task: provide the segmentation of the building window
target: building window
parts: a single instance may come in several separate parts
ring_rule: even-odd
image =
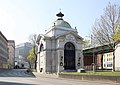
[[[106,67],[112,67],[112,63],[110,63],[106,65],[108,66]]]
[[[70,42],[69,42],[65,44],[65,49],[68,50],[74,50],[75,49],[74,45]]]
[[[106,67],[106,64],[104,64],[104,67]]]
[[[40,51],[43,51],[44,47],[42,43],[40,46]]]

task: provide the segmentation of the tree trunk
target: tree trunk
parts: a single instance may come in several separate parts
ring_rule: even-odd
[[[34,69],[36,69],[37,65],[37,57],[36,50],[36,46],[35,45],[33,46],[34,50],[35,60],[34,65]]]
[[[113,70],[112,70],[114,73],[115,69],[115,50],[113,50]]]
[[[101,59],[101,68],[103,72],[103,54],[102,52]]]
[[[113,43],[113,68],[112,70],[114,73],[115,69],[115,43]]]
[[[113,68],[112,70],[114,73],[115,69],[115,49],[113,52]]]
[[[35,53],[36,58],[35,59],[35,63],[34,61],[35,64],[35,68],[34,66],[35,70],[37,66],[37,55]]]
[[[30,70],[31,68],[31,63],[29,62],[28,61],[29,65]]]

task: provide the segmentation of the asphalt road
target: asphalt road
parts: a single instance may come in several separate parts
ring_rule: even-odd
[[[34,76],[26,72],[26,69],[0,69],[0,77],[32,77]]]
[[[8,70],[0,71],[0,85],[120,85],[120,84],[118,84],[107,82],[101,82],[85,81],[70,79],[66,79],[53,77],[51,78],[52,77],[47,77],[43,76],[35,77],[33,75],[26,73],[25,69],[14,69],[12,70]]]

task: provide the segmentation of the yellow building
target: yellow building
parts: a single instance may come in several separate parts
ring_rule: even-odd
[[[104,53],[103,56],[103,69],[112,69],[113,67],[113,52],[108,52],[110,53]]]

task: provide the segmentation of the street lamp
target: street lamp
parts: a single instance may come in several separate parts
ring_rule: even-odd
[[[91,44],[93,47],[93,51],[92,49],[93,55],[93,63],[92,64],[93,68],[93,72],[95,72],[95,56],[94,51],[95,53],[94,49],[95,51],[95,44],[93,40],[93,35],[91,35]]]

